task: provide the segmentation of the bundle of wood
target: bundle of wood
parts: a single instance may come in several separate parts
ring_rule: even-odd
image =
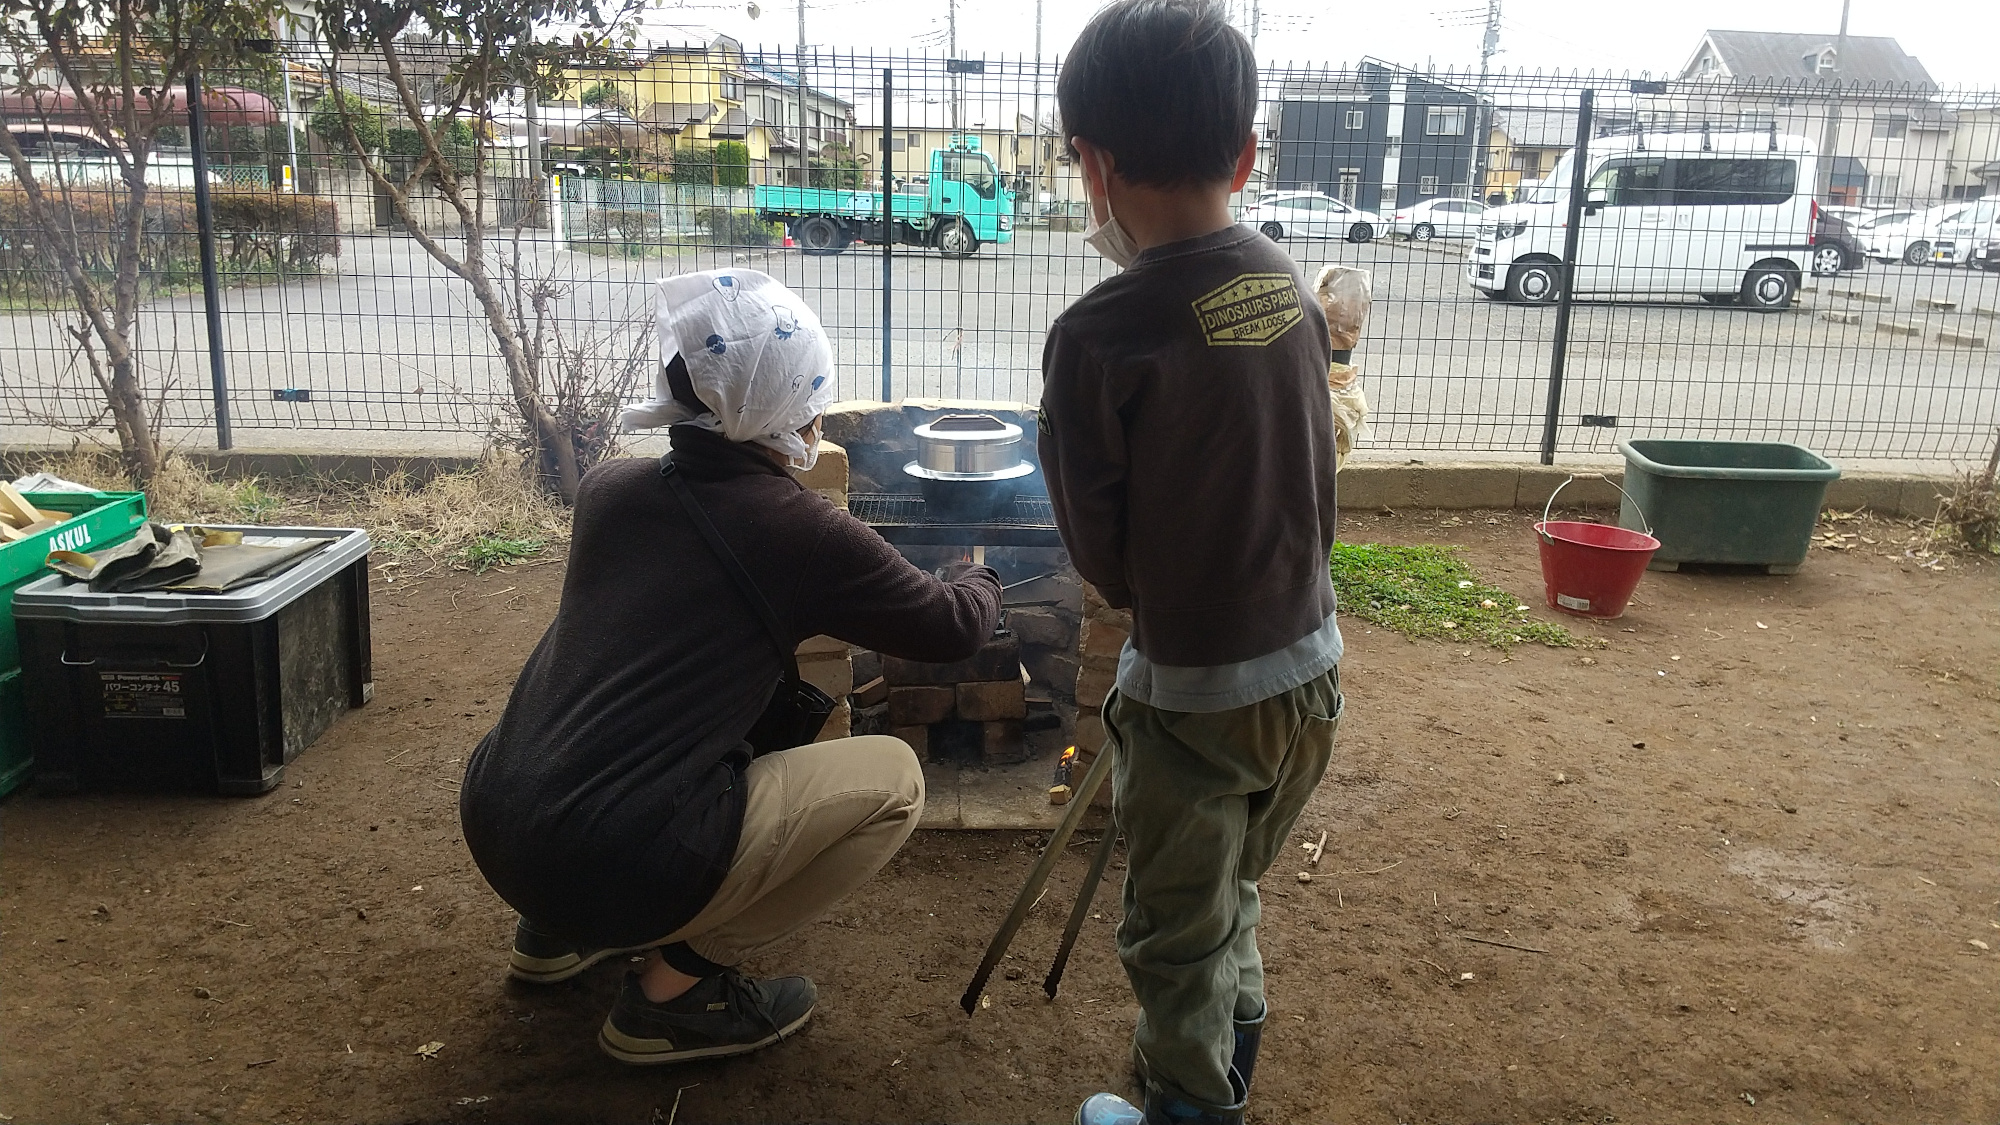
[[[37,509],[12,485],[0,480],[0,544],[16,542],[53,527],[71,518],[71,514]]]

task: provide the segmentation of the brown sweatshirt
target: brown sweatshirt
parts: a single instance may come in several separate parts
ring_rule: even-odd
[[[605,463],[586,474],[577,500],[568,568],[557,615],[523,669],[502,718],[474,752],[461,791],[465,844],[499,896],[548,932],[594,947],[634,945],[665,937],[709,902],[736,852],[744,806],[743,771],[752,756],[744,738],[783,674],[778,646],[679,505],[653,458]],[[871,529],[793,480],[760,450],[690,426],[674,427],[672,458],[705,511],[762,592],[792,644],[823,633],[898,657],[941,662],[969,657],[990,634],[999,614],[1000,588],[991,569],[966,565],[945,582],[913,566]]]
[[[1326,380],[1331,354],[1324,318],[1291,257],[1253,229],[1236,227],[1149,250],[1073,304],[1051,327],[1044,351],[1039,449],[1058,523],[1076,568],[1113,606],[1132,608],[1132,645],[1154,664],[1201,667],[1232,664],[1276,651],[1321,627],[1335,606],[1327,565],[1336,521],[1334,428]]]

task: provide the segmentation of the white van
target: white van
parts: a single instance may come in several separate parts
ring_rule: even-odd
[[[1967,261],[1973,252],[2000,238],[2000,199],[1982,199],[1939,225],[1932,249],[1932,261],[1937,265],[1949,267]]]
[[[1817,205],[1812,199],[1817,157],[1806,138],[1771,133],[1708,132],[1614,136],[1593,140],[1576,262],[1576,294],[1600,296],[1695,295],[1716,304],[1739,303],[1770,312],[1791,306],[1810,258],[1818,222]],[[1528,304],[1552,304],[1559,296],[1573,152],[1566,154],[1528,200],[1488,210],[1466,268],[1469,284],[1488,295]]]

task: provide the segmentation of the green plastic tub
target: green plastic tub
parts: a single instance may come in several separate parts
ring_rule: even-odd
[[[116,544],[131,536],[146,521],[146,496],[137,492],[28,492],[24,496],[39,509],[72,513],[74,517],[34,536],[0,547],[0,797],[16,789],[32,769],[33,759],[28,749],[16,627],[11,608],[15,590],[48,573],[43,562],[52,550],[90,550]]]
[[[1839,478],[1840,470],[1809,449],[1788,443],[1641,439],[1618,443],[1627,463],[1619,524],[1636,530],[1648,523],[1661,545],[1648,569],[1673,571],[1685,564],[1715,564],[1763,567],[1769,574],[1794,574],[1804,562],[1829,482]]]

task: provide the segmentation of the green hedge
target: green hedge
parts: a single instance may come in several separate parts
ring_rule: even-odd
[[[219,188],[211,192],[219,270],[235,280],[279,271],[294,274],[317,272],[326,259],[339,256],[338,215],[331,199],[266,191]],[[0,296],[15,302],[65,299],[68,291],[55,254],[29,216],[26,193],[16,184],[0,185]],[[146,292],[172,291],[194,283],[199,271],[199,248],[193,191],[157,189],[149,193],[141,244],[141,281]],[[108,185],[102,191],[73,188],[66,201],[55,196],[64,227],[72,232],[87,272],[107,282],[113,277],[116,228],[125,193]]]

